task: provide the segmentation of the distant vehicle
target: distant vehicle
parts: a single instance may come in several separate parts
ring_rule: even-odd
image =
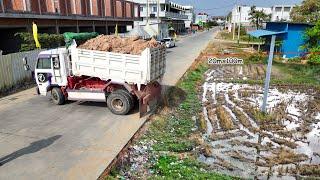
[[[167,48],[175,47],[175,45],[176,47],[175,42],[173,38],[164,38],[163,40]]]

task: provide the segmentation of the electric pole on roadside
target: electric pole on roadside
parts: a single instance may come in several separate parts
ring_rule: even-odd
[[[241,24],[241,6],[239,5],[237,9],[239,10],[239,18],[238,31],[238,37],[237,42],[239,45],[240,40],[240,36]]]
[[[149,0],[147,0],[147,3],[146,6],[147,4],[146,11],[147,25],[149,22]]]
[[[265,82],[264,91],[263,103],[261,109],[264,113],[267,113],[267,102],[269,87],[271,75],[272,64],[274,53],[274,49],[275,45],[276,35],[272,35],[271,40],[269,56],[268,61],[266,76]]]
[[[160,19],[159,15],[160,11],[160,0],[157,0],[157,25],[158,23],[157,34],[159,40],[160,38],[159,39],[160,30]]]

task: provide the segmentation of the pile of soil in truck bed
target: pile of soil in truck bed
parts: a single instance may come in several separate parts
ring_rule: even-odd
[[[89,40],[79,46],[80,49],[96,50],[101,51],[120,53],[127,54],[138,55],[142,54],[140,53],[147,48],[151,48],[162,47],[156,40],[152,38],[151,40],[144,40],[137,37],[124,38],[112,35],[100,35],[95,38]]]

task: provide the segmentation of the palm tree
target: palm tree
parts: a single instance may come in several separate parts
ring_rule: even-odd
[[[252,24],[254,24],[257,29],[261,28],[262,27],[262,23],[266,21],[269,21],[271,19],[271,15],[266,14],[264,11],[265,10],[256,10],[256,6],[252,6],[249,13],[250,18],[248,19],[250,20]]]

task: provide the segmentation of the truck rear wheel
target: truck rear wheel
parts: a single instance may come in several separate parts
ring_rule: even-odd
[[[130,106],[130,110],[133,109],[135,102],[135,100],[133,96],[130,92],[125,89],[120,89],[114,92],[117,93],[122,93],[127,96],[127,97],[129,100]]]
[[[51,97],[53,102],[57,105],[61,105],[65,103],[65,98],[60,88],[56,87],[52,89],[51,92]]]
[[[131,110],[131,106],[130,99],[125,92],[118,90],[113,92],[108,96],[107,101],[107,105],[111,112],[117,115],[125,115]]]

